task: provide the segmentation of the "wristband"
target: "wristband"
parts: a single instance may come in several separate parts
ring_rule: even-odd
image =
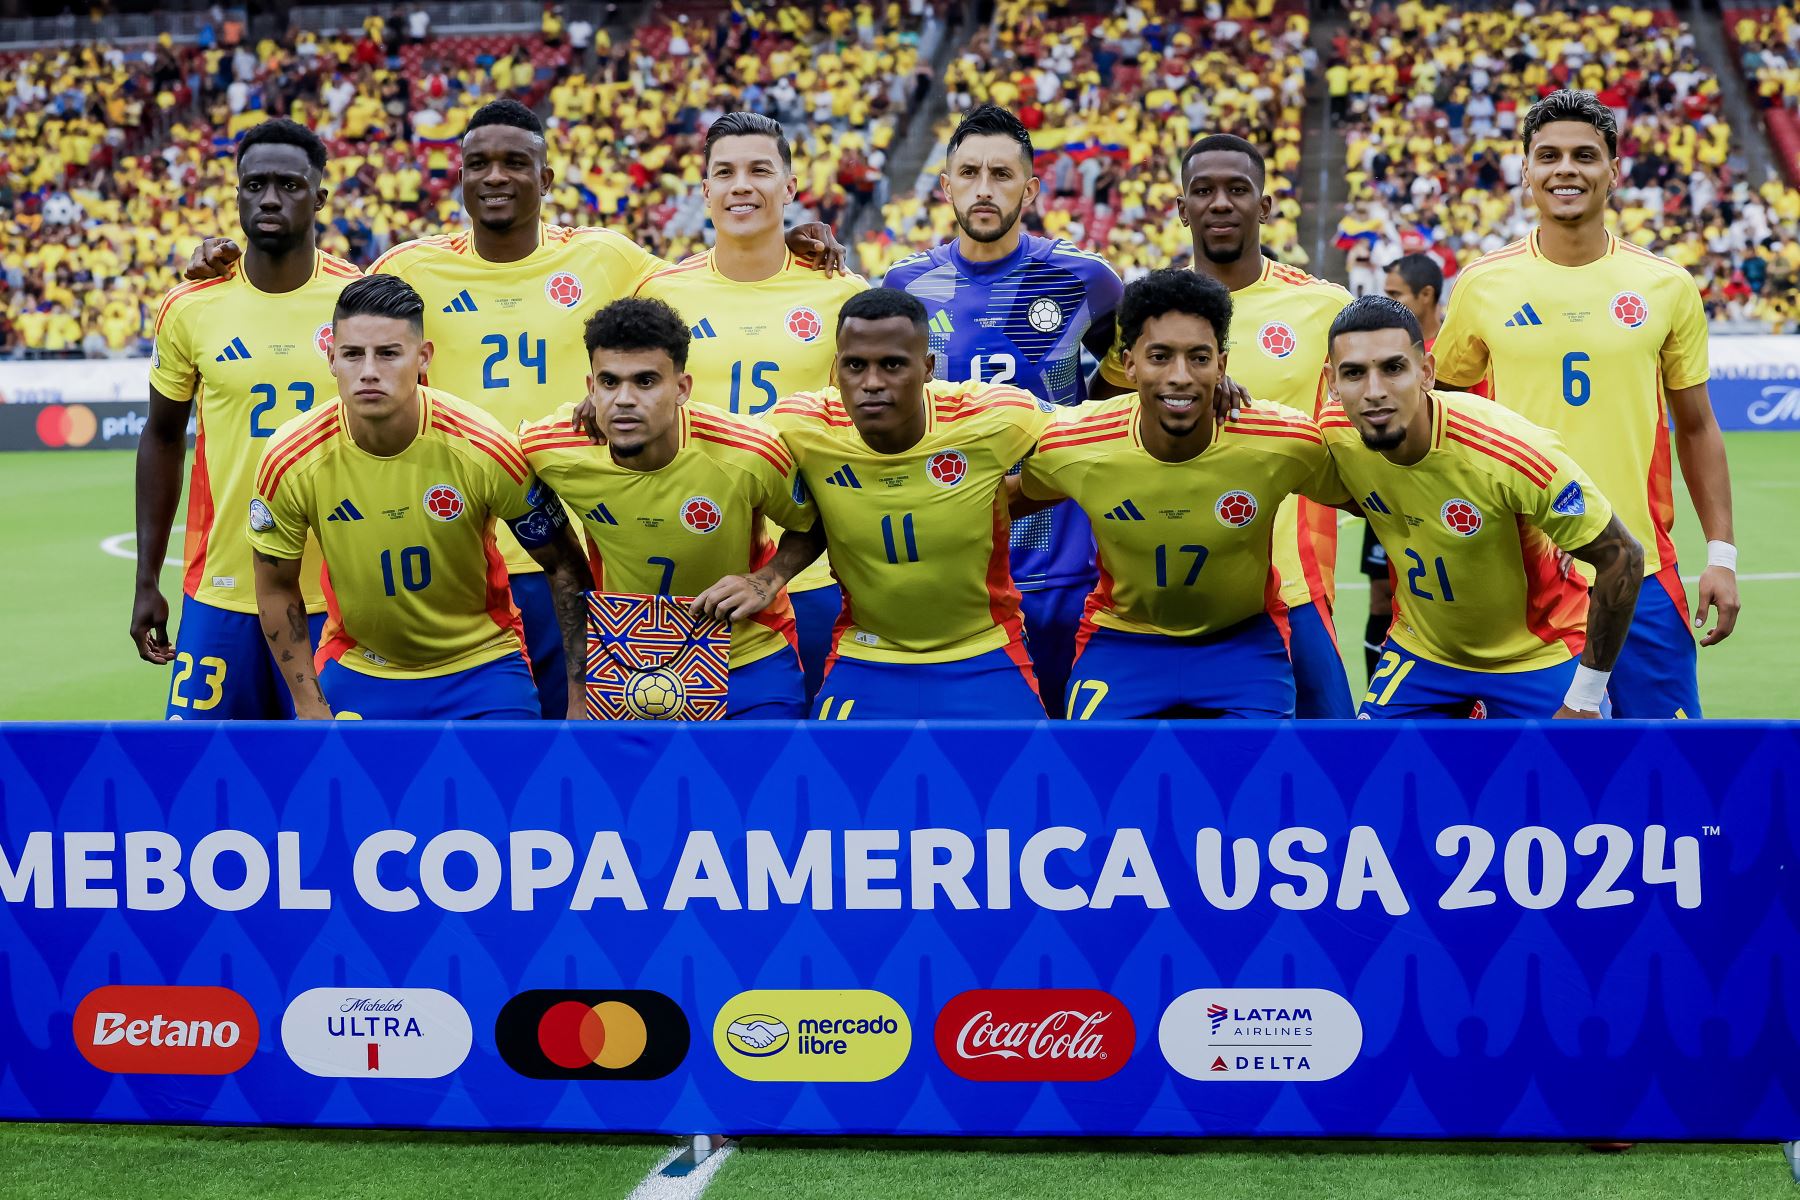
[[[1736,573],[1738,550],[1732,543],[1718,540],[1708,540],[1707,545],[1707,567],[1719,566]]]
[[[1599,712],[1611,672],[1597,670],[1578,664],[1575,674],[1563,701],[1566,708],[1581,712]]]

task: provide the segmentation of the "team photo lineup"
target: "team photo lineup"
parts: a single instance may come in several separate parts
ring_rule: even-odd
[[[1593,93],[1562,89],[1535,102],[1518,125],[1535,228],[1462,269],[1448,298],[1436,258],[1414,252],[1385,265],[1384,293],[1359,296],[1276,260],[1260,240],[1273,206],[1264,151],[1238,135],[1200,132],[1180,157],[1174,214],[1193,247],[1191,266],[1122,272],[1104,257],[1024,228],[1042,192],[1029,129],[1007,107],[975,105],[950,134],[940,185],[957,230],[952,241],[893,262],[875,287],[852,272],[828,224],[785,225],[798,182],[783,126],[758,112],[725,112],[704,129],[701,188],[715,244],[673,264],[613,230],[547,224],[540,208],[556,177],[541,118],[512,98],[479,107],[462,137],[459,185],[467,228],[393,246],[364,271],[318,247],[330,152],[314,131],[286,118],[251,124],[234,141],[239,237],[207,240],[155,314],[150,408],[137,459],[137,588],[130,628],[141,658],[172,669],[166,716],[182,719],[413,719],[720,716],[737,719],[944,719],[1701,717],[1697,653],[1731,634],[1739,609],[1726,448],[1708,398],[1708,316],[1689,272],[1609,232],[1604,218],[1619,177],[1618,121]],[[1697,582],[1684,585],[1674,553],[1672,448],[1708,544]],[[177,636],[159,577],[181,499],[189,417],[195,418]],[[1336,603],[1338,537],[1362,537],[1372,588],[1367,616]],[[1338,641],[1362,635],[1369,685],[1353,693]],[[596,627],[607,596],[620,622]]]

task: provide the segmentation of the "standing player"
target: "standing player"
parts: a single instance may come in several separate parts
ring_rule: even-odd
[[[434,349],[423,337],[422,301],[410,285],[391,277],[370,277],[344,288],[335,310],[333,365],[339,397],[283,425],[261,456],[249,518],[262,629],[302,719],[328,719],[335,714],[384,719],[538,718],[538,705],[520,624],[495,536],[494,517],[503,518],[549,576],[561,627],[566,658],[565,703],[579,696],[588,571],[554,494],[533,479],[521,448],[492,417],[448,394],[419,385]],[[309,532],[319,540],[325,562],[329,615],[316,663],[305,635],[298,561]]]
[[[580,394],[588,369],[581,333],[585,315],[611,299],[631,295],[640,282],[668,265],[625,237],[607,230],[566,228],[542,222],[542,199],[553,183],[542,122],[529,108],[512,99],[488,102],[472,116],[462,144],[462,201],[473,222],[465,232],[402,243],[374,262],[370,272],[399,275],[420,293],[426,305],[426,332],[438,350],[431,383],[482,407],[510,430]],[[557,618],[551,596],[534,560],[503,530],[500,539],[525,626],[544,717],[564,716],[564,669]],[[824,225],[797,228],[788,237],[799,253],[827,251],[827,267],[835,270],[840,250]],[[202,275],[236,256],[231,243],[207,242],[197,253],[188,277]]]
[[[1589,93],[1561,90],[1536,102],[1523,123],[1527,182],[1541,220],[1529,236],[1479,260],[1461,274],[1435,348],[1441,376],[1449,387],[1487,381],[1492,398],[1561,436],[1642,544],[1650,585],[1642,588],[1632,634],[1610,683],[1613,712],[1622,718],[1701,717],[1694,632],[1716,607],[1717,623],[1699,644],[1715,645],[1733,630],[1739,609],[1728,462],[1708,391],[1708,325],[1697,285],[1685,269],[1611,235],[1604,226],[1608,199],[1618,180],[1617,129],[1611,110]],[[1681,468],[1709,549],[1691,627],[1671,534],[1674,516],[1669,431],[1672,416]]]
[[[258,626],[249,546],[241,525],[260,448],[284,421],[331,397],[335,389],[329,361],[331,315],[341,289],[361,274],[352,266],[315,248],[316,219],[328,195],[321,182],[328,155],[318,136],[294,122],[276,119],[250,129],[237,147],[238,213],[249,251],[218,280],[178,285],[164,301],[157,317],[147,420],[138,453],[136,502],[138,576],[130,632],[142,659],[157,664],[177,663],[165,713],[172,719],[262,719],[292,714]],[[180,491],[188,419],[195,409],[198,429],[188,505],[182,609],[176,646],[170,647],[166,632],[168,606],[158,587]],[[324,612],[315,546],[300,579],[305,611]]]
[[[1066,242],[1026,234],[1020,217],[1038,201],[1039,189],[1029,132],[1013,112],[985,103],[966,115],[951,136],[940,184],[951,205],[959,235],[954,241],[898,262],[886,275],[883,285],[906,291],[926,304],[937,378],[1011,384],[1057,405],[1078,405],[1087,398],[1081,351],[1104,357],[1114,338],[1113,312],[1121,294],[1120,278],[1107,262]],[[1063,504],[1015,520],[1011,536],[1011,569],[1021,595],[1027,642],[1049,711],[1059,717],[1084,601],[1095,584],[1095,544],[1087,522],[1074,504]]]
[[[1099,584],[1087,602],[1067,701],[1072,719],[1224,716],[1279,718],[1293,716],[1294,686],[1271,558],[1271,536],[1278,502],[1299,491],[1334,500],[1341,492],[1318,428],[1308,414],[1257,400],[1241,406],[1231,422],[1215,423],[1212,399],[1224,375],[1231,298],[1222,283],[1191,271],[1164,269],[1126,287],[1118,316],[1124,366],[1138,392],[1062,414],[1025,462],[1017,487],[1028,501],[1071,497],[1090,518],[1099,546]]]
[[[1260,227],[1269,217],[1273,202],[1265,193],[1266,166],[1260,152],[1243,138],[1215,133],[1197,140],[1182,157],[1180,220],[1191,232],[1194,270],[1217,279],[1230,290],[1239,342],[1231,363],[1232,375],[1257,400],[1271,401],[1315,416],[1325,395],[1324,370],[1330,322],[1351,298],[1345,289],[1269,259],[1260,253]],[[1337,512],[1298,497],[1284,501],[1276,515],[1273,556],[1281,578],[1281,597],[1289,612],[1289,649],[1295,674],[1297,715],[1302,718],[1349,718],[1352,714],[1348,681],[1338,650],[1334,625]],[[1121,389],[1129,384],[1116,353],[1102,365],[1106,380]]]
[[[1377,718],[1464,716],[1479,702],[1491,717],[1597,717],[1610,673],[1629,632],[1642,576],[1643,549],[1554,436],[1499,405],[1469,394],[1432,391],[1433,369],[1413,314],[1387,297],[1365,296],[1344,309],[1331,328],[1332,398],[1320,420],[1340,480],[1362,508],[1404,579],[1397,616],[1358,715]],[[1558,547],[1596,572],[1591,593],[1570,570]]]
[[[1041,718],[1044,714],[1023,640],[1017,592],[1008,573],[1008,514],[1004,478],[1050,421],[1032,396],[1009,386],[934,382],[924,305],[909,294],[886,288],[861,292],[842,307],[838,332],[837,387],[782,399],[770,419],[783,433],[822,518],[845,599],[816,713],[820,719]]]
[[[536,473],[579,513],[598,562],[599,586],[606,591],[695,597],[694,611],[733,620],[727,718],[804,719],[807,706],[786,582],[822,550],[823,536],[810,535],[817,512],[805,498],[792,457],[779,436],[754,419],[689,404],[694,379],[686,370],[691,335],[683,317],[662,301],[633,298],[613,302],[589,318],[584,336],[593,364],[589,385],[603,446],[572,427],[574,404],[522,430],[523,449]],[[765,514],[786,529],[779,552],[764,530]]]

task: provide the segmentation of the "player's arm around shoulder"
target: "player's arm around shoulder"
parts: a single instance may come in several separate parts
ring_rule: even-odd
[[[332,714],[319,685],[313,659],[305,603],[300,584],[301,560],[309,528],[311,474],[308,457],[319,447],[319,432],[336,424],[336,411],[321,415],[317,409],[282,424],[265,446],[256,474],[248,521],[259,622],[278,669],[294,703],[296,718],[304,720],[331,719]]]

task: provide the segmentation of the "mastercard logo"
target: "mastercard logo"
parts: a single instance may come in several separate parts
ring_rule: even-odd
[[[76,448],[84,446],[92,441],[98,429],[97,419],[92,410],[84,405],[47,405],[37,414],[36,431],[40,441],[46,448]]]
[[[646,990],[578,990],[546,989],[524,992],[506,1002],[495,1023],[496,1048],[507,1065],[520,1074],[534,1079],[647,1080],[668,1076],[686,1058],[691,1036],[688,1021],[676,1001],[660,993]]]

